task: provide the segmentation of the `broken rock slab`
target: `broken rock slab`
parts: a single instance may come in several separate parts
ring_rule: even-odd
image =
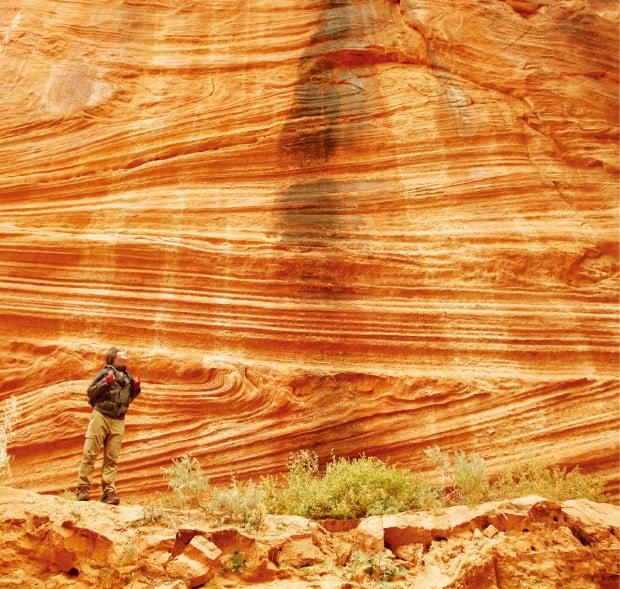
[[[219,567],[219,562],[222,552],[217,546],[202,536],[196,535],[189,542],[183,552],[171,559],[165,566],[166,571],[171,575],[179,579],[185,580],[190,588],[198,587],[213,577],[216,573]]]

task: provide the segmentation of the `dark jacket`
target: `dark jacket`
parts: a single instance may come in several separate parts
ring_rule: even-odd
[[[87,392],[90,405],[102,414],[115,419],[124,419],[125,414],[129,405],[138,395],[141,391],[135,386],[134,381],[129,372],[122,372],[111,365],[106,365],[103,369],[99,371],[88,388]],[[110,384],[106,384],[105,376],[110,372],[114,373],[115,381]]]

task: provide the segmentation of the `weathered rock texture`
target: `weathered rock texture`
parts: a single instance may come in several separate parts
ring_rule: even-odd
[[[87,504],[0,487],[0,586],[9,589],[26,586],[33,589],[80,588],[181,589],[201,586],[209,580],[216,587],[256,586],[287,589],[301,588],[348,589],[378,586],[383,579],[393,586],[411,589],[553,589],[560,587],[595,589],[616,587],[620,579],[619,556],[620,515],[618,507],[581,500],[558,504],[533,495],[510,502],[487,503],[475,509],[453,507],[440,514],[418,512],[372,517],[364,520],[313,522],[300,517],[268,516],[259,532],[251,533],[231,526],[213,528],[199,511],[164,511],[132,506],[116,508],[91,502]]]
[[[216,481],[235,470],[243,477],[281,469],[290,451],[309,447],[322,455],[367,452],[417,467],[423,446],[479,451],[496,468],[522,458],[538,457],[606,474],[613,495],[618,489],[617,154],[618,6],[614,0],[241,0],[237,2],[173,0],[4,0],[0,18],[0,64],[3,80],[0,105],[0,400],[14,393],[25,411],[14,444],[14,485],[52,491],[74,483],[87,416],[84,391],[109,345],[128,347],[145,389],[130,414],[119,480],[124,493],[144,493],[162,485],[160,469],[181,453],[193,451]]]

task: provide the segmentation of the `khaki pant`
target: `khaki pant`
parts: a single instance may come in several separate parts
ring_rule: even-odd
[[[78,487],[90,487],[93,475],[94,467],[99,451],[103,445],[102,488],[115,490],[115,480],[117,469],[117,460],[120,453],[121,443],[125,428],[125,420],[114,419],[103,415],[98,411],[94,410],[91,415],[89,425],[85,435],[85,441],[82,460],[78,477]]]

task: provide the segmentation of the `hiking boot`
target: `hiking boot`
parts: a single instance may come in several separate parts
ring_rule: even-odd
[[[118,505],[120,502],[120,498],[116,494],[114,489],[108,488],[109,489],[104,489],[102,499],[101,497],[101,502],[112,505]]]
[[[77,501],[88,501],[89,499],[89,487],[79,487],[77,488],[76,497]]]

